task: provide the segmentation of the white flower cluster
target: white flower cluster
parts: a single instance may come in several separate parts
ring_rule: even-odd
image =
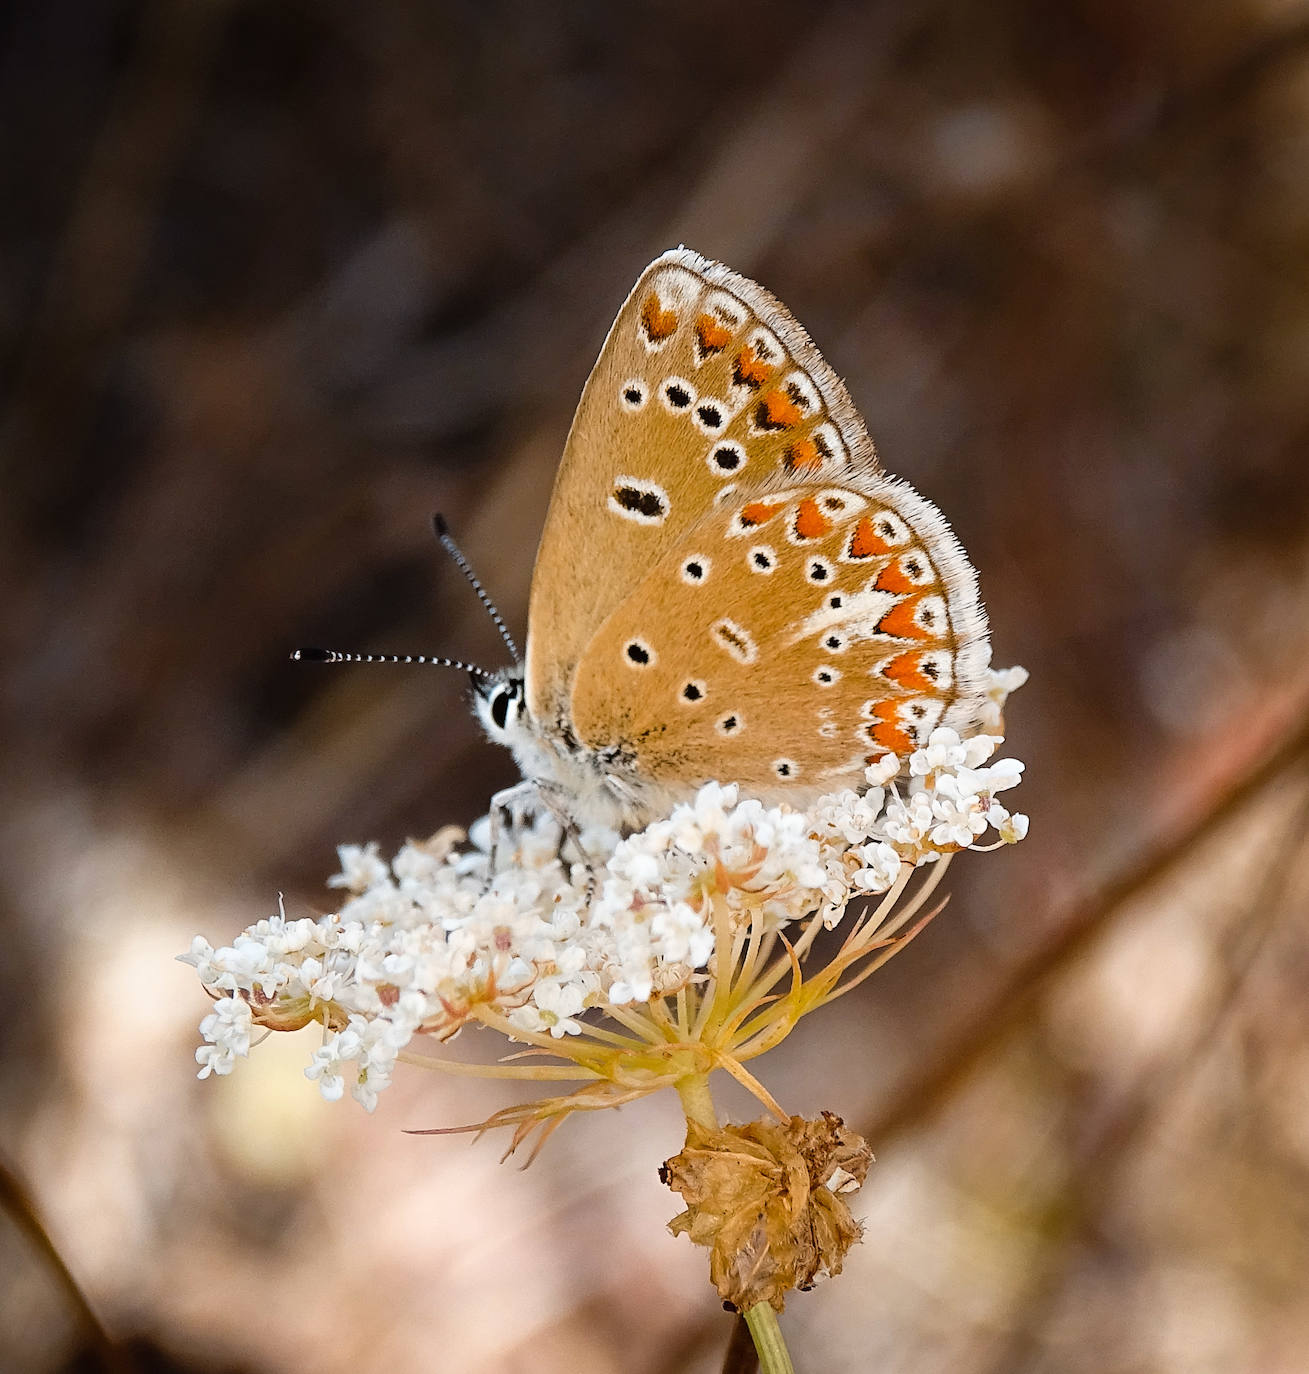
[[[329,1100],[342,1096],[348,1080],[355,1098],[371,1111],[391,1076],[399,1053],[417,1033],[448,1039],[473,1018],[531,1037],[581,1034],[580,1013],[667,996],[706,968],[715,949],[715,914],[738,929],[760,920],[771,930],[814,914],[835,926],[851,899],[888,891],[906,870],[962,848],[978,848],[989,828],[1001,844],[1022,839],[1028,822],[995,802],[995,794],[1018,783],[1023,765],[1008,759],[991,762],[999,736],[961,737],[939,728],[909,760],[905,781],[895,758],[868,769],[866,790],[827,795],[807,812],[740,798],[737,785],[706,784],[693,799],[636,834],[583,833],[584,863],[547,813],[502,837],[493,850],[486,817],[473,828],[468,846],[457,829],[403,847],[388,866],[374,846],[340,848],[341,872],[330,882],[351,894],[337,914],[289,921],[284,912],[251,926],[229,947],[216,949],[199,936],[183,960],[194,965],[216,1004],[201,1026],[200,1076],[228,1074],[250,1047],[254,1026],[293,1030],[317,1019],[325,1035],[306,1072]]]
[[[615,977],[605,990],[610,1004],[647,1001],[659,989],[683,982],[691,970],[705,967],[716,943],[709,913],[714,893],[721,895],[734,916],[756,910],[777,926],[817,909],[826,877],[821,842],[813,833],[813,822],[807,814],[739,798],[739,788],[712,783],[702,787],[692,803],[677,806],[670,816],[619,842],[607,864],[605,881],[590,920],[611,934]]]

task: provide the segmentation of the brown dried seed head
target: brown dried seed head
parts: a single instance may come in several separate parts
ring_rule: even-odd
[[[710,1131],[690,1121],[685,1149],[661,1168],[661,1179],[684,1199],[688,1207],[669,1224],[673,1234],[687,1233],[695,1243],[711,1247],[710,1276],[723,1301],[743,1312],[763,1300],[782,1310],[787,1290],[811,1287],[820,1275],[840,1273],[845,1253],[861,1237],[862,1229],[839,1194],[861,1186],[873,1157],[867,1143],[833,1114],[825,1112],[813,1121],[796,1116],[783,1126],[767,1120]]]

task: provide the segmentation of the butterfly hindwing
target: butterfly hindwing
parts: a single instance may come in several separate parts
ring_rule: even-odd
[[[681,248],[658,258],[643,274],[619,314],[583,392],[561,463],[533,577],[526,670],[528,709],[547,727],[567,722],[574,674],[593,634],[629,591],[712,511],[731,511],[744,493],[782,476],[808,482],[876,473],[874,449],[844,387],[785,308],[755,283]]]
[[[757,792],[824,793],[861,782],[866,763],[889,752],[903,759],[941,723],[966,731],[982,704],[987,632],[971,566],[939,513],[902,481],[867,472],[831,482],[775,479],[704,516],[681,536],[593,635],[579,665],[571,705],[572,726],[586,747],[629,759],[634,772],[657,782],[733,778]]]

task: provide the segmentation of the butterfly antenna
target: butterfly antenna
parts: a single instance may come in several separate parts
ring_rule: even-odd
[[[495,674],[473,664],[441,656],[343,652],[313,647],[301,647],[292,652],[290,656],[293,661],[329,663],[386,663],[428,665],[447,667],[468,672],[475,677],[488,681],[495,681]]]
[[[475,574],[450,533],[444,517],[438,513],[433,516],[433,526],[438,540],[463,574],[492,619],[516,663],[521,659],[520,652],[501,615]]]

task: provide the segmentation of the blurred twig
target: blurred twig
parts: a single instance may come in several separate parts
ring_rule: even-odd
[[[131,1374],[129,1362],[101,1323],[43,1224],[33,1200],[21,1180],[4,1161],[0,1159],[0,1208],[10,1216],[20,1230],[32,1243],[64,1295],[89,1346],[96,1352],[104,1369],[111,1374]]]

